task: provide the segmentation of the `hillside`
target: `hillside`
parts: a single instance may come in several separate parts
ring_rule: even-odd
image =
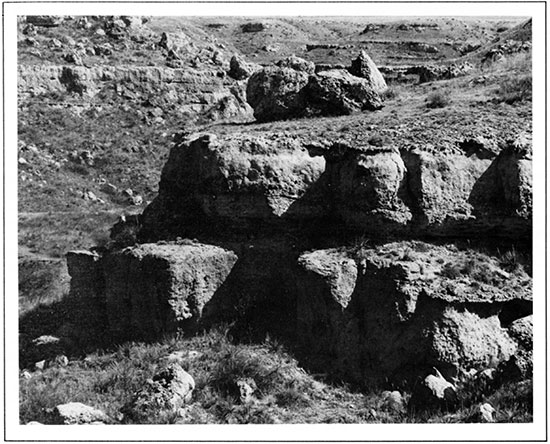
[[[28,16],[18,22],[18,160],[20,360],[21,421],[60,422],[59,404],[76,401],[94,405],[99,423],[532,422],[532,86],[531,21],[523,18],[381,17],[237,17]],[[46,380],[60,381],[64,375],[82,375],[81,391],[69,381],[48,388]],[[439,396],[428,384],[434,381],[447,387]]]

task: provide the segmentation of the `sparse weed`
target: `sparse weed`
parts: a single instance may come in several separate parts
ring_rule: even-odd
[[[511,104],[522,101],[528,101],[532,100],[532,76],[529,74],[506,79],[501,82],[499,87],[496,92],[499,101]]]
[[[442,92],[433,92],[427,97],[426,102],[426,106],[431,109],[440,108],[444,108],[450,104],[450,98]]]
[[[400,94],[399,89],[394,86],[389,86],[381,95],[382,100],[392,100],[398,98]]]

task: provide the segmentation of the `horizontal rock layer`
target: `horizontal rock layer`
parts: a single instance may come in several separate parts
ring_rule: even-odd
[[[400,242],[354,252],[339,250],[321,250],[301,255],[299,260],[302,270],[298,275],[297,337],[305,354],[313,364],[341,377],[361,383],[411,378],[435,367],[448,376],[456,376],[458,369],[483,368],[507,360],[516,352],[517,344],[501,323],[500,315],[507,310],[514,310],[517,318],[530,311],[531,278],[522,271],[506,272],[495,259],[479,253],[465,252],[418,242]],[[517,310],[518,302],[525,312]]]
[[[230,119],[240,121],[252,121],[252,108],[246,103],[244,85],[231,80],[225,80],[219,77],[217,71],[145,67],[97,66],[90,68],[79,66],[20,66],[18,68],[18,91],[20,98],[27,98],[31,100],[35,97],[55,93],[72,93],[84,96],[88,99],[104,102],[104,95],[115,94],[131,100],[153,101],[164,106],[176,107],[176,112],[191,119],[214,120]]]
[[[163,171],[158,198],[145,211],[143,221],[145,238],[162,238],[160,232],[176,234],[186,220],[205,218],[211,221],[222,221],[236,230],[243,229],[257,231],[274,224],[288,228],[295,222],[317,221],[312,230],[339,225],[341,229],[375,236],[396,235],[465,237],[498,236],[526,240],[530,238],[532,230],[532,204],[531,143],[529,139],[519,139],[502,148],[499,154],[470,152],[463,154],[441,154],[425,151],[421,147],[400,152],[392,147],[352,146],[340,142],[305,140],[288,135],[267,133],[260,137],[237,133],[229,136],[195,135],[174,147]]]

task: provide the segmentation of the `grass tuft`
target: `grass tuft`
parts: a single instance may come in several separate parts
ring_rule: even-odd
[[[450,101],[449,97],[441,92],[434,92],[427,96],[426,103],[426,107],[432,109],[439,108],[443,108],[449,105]]]

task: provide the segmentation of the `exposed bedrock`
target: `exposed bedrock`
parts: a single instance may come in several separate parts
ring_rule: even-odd
[[[18,93],[21,99],[39,97],[44,94],[57,93],[75,93],[86,97],[90,100],[105,101],[104,94],[115,93],[131,100],[151,100],[162,106],[176,107],[176,111],[183,116],[199,116],[204,120],[227,119],[242,121],[252,121],[252,109],[245,99],[245,82],[236,82],[232,79],[221,79],[215,70],[198,70],[155,67],[126,67],[98,66],[90,68],[81,66],[53,66],[18,66]]]
[[[458,370],[494,366],[514,355],[518,345],[502,325],[500,315],[511,304],[520,304],[529,313],[531,297],[531,278],[521,270],[511,273],[504,271],[496,259],[479,253],[467,252],[413,241],[387,244],[377,248],[354,251],[320,250],[304,254],[299,259],[301,270],[297,277],[297,338],[305,356],[311,365],[329,370],[333,375],[364,384],[412,378],[436,366],[447,377],[456,376]],[[518,311],[516,317],[525,316]]]
[[[142,237],[156,239],[165,238],[171,234],[183,234],[180,230],[200,217],[217,222],[223,222],[240,232],[248,230],[256,231],[291,221],[320,219],[326,212],[327,200],[323,193],[321,176],[325,167],[325,161],[322,157],[312,158],[296,138],[273,135],[257,137],[243,134],[222,139],[212,135],[203,135],[195,139],[185,141],[173,148],[162,173],[158,198],[144,211]]]
[[[143,213],[142,240],[154,240],[181,233],[180,229],[202,218],[215,222],[222,222],[236,231],[256,232],[275,227],[287,229],[298,224],[308,222],[313,225],[306,235],[311,236],[337,225],[345,231],[376,236],[503,237],[515,240],[528,240],[532,232],[531,140],[525,138],[510,142],[497,156],[477,156],[474,151],[467,154],[434,154],[418,148],[400,152],[393,147],[353,146],[337,141],[315,140],[282,134],[265,133],[261,136],[238,134],[227,136],[195,135],[175,146],[163,170],[158,197]]]

